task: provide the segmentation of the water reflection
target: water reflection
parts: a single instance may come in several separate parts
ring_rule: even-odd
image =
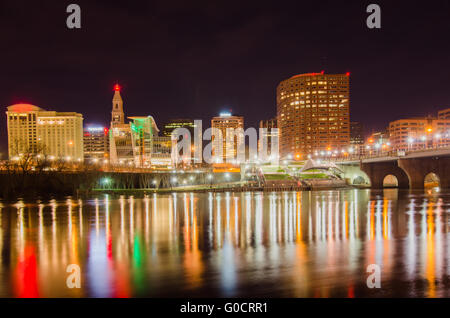
[[[268,193],[225,193],[152,195],[141,198],[130,196],[112,198],[107,195],[89,200],[74,200],[27,203],[21,201],[0,205],[0,297],[92,297],[229,296],[350,297],[373,296],[444,297],[449,295],[450,252],[449,219],[450,206],[448,193],[401,192],[391,189],[380,192],[364,190]],[[366,286],[368,264],[378,264],[382,270],[382,289],[370,290]],[[77,263],[81,269],[82,289],[68,289],[66,267]]]

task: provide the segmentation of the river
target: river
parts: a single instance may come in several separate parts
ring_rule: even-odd
[[[116,197],[101,195],[95,198],[24,202],[0,202],[0,297],[450,297],[450,192],[434,190],[414,191],[392,189],[378,190],[350,190],[289,192],[207,193],[187,193],[152,195],[142,198],[126,196]],[[379,272],[379,285],[369,287],[366,280]]]

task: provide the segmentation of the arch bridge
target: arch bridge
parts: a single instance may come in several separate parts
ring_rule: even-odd
[[[421,189],[425,188],[426,184],[443,188],[450,188],[450,149],[441,149],[439,150],[425,151],[417,153],[411,153],[407,155],[399,157],[390,156],[374,158],[367,158],[359,160],[335,162],[344,172],[344,178],[348,179],[351,184],[369,184],[373,188],[382,188],[386,186],[387,179],[387,186],[397,186],[401,188]]]

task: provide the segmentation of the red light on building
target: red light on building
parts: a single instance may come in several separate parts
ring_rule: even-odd
[[[350,72],[348,72],[347,71],[346,76],[350,76]]]
[[[18,104],[12,105],[12,111],[14,112],[21,113],[25,113],[30,112],[34,110],[36,110],[37,107],[33,105],[29,104],[22,103]]]
[[[105,127],[104,130],[104,134],[107,135],[109,131],[109,129]]]
[[[121,88],[119,84],[117,84],[114,86],[114,90],[116,91],[120,91]]]

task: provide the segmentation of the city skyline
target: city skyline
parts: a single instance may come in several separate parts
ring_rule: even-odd
[[[221,315],[225,313],[299,313],[305,298],[313,299],[314,312],[344,304],[340,313],[359,305],[351,298],[360,298],[365,309],[374,307],[373,298],[450,298],[450,42],[445,40],[450,32],[450,0],[435,0],[424,3],[397,0],[297,1],[154,0],[142,1],[97,0],[57,1],[4,0],[0,2],[0,111],[0,297],[15,302],[12,298],[52,298],[56,303],[69,298],[127,298],[130,306],[136,297],[148,313]],[[330,306],[317,303],[320,298],[334,298]],[[118,309],[102,299],[101,306]],[[35,299],[21,308],[39,304]],[[123,305],[121,311],[133,312]]]
[[[382,1],[383,15],[383,27],[379,30],[370,30],[365,25],[365,5],[360,3],[332,4],[301,4],[289,3],[281,9],[274,4],[261,4],[256,8],[250,3],[242,4],[238,15],[232,6],[221,3],[207,8],[197,4],[187,6],[181,3],[137,5],[112,3],[80,3],[83,13],[82,30],[68,30],[65,25],[64,5],[43,5],[44,14],[33,18],[33,4],[4,3],[11,13],[0,21],[0,31],[9,50],[2,52],[4,64],[2,68],[7,75],[1,81],[0,106],[5,107],[20,102],[26,102],[59,111],[77,111],[85,116],[86,122],[107,125],[111,87],[119,80],[126,97],[129,113],[140,115],[151,113],[162,123],[176,117],[197,118],[207,122],[221,111],[229,109],[244,116],[248,126],[257,127],[259,120],[274,117],[276,113],[276,87],[279,82],[294,75],[308,72],[351,73],[351,121],[363,122],[367,133],[385,128],[388,122],[405,117],[426,116],[448,107],[448,95],[444,92],[450,81],[441,70],[449,67],[447,44],[439,42],[439,50],[428,35],[434,31],[444,32],[449,28],[444,18],[449,5],[439,0],[434,7],[420,8],[393,6]],[[0,121],[3,130],[0,139],[0,150],[6,152],[6,122],[3,114]],[[420,17],[422,11],[433,18],[434,24],[420,24],[410,17]],[[185,28],[180,28],[179,17],[194,17]],[[57,51],[35,44],[57,41]],[[305,15],[312,12],[327,20],[326,24]],[[366,108],[379,110],[369,119],[364,117]],[[302,31],[306,26],[315,30],[314,36]],[[22,24],[21,29],[9,32],[19,20]],[[168,16],[168,10],[174,10],[178,19]],[[32,30],[33,22],[40,24],[40,30]],[[121,45],[115,50],[110,49],[117,43]],[[399,45],[393,40],[397,37],[401,38]],[[351,39],[344,35],[352,30]],[[126,9],[128,15],[125,19],[122,14]],[[156,22],[160,27],[152,28]]]

